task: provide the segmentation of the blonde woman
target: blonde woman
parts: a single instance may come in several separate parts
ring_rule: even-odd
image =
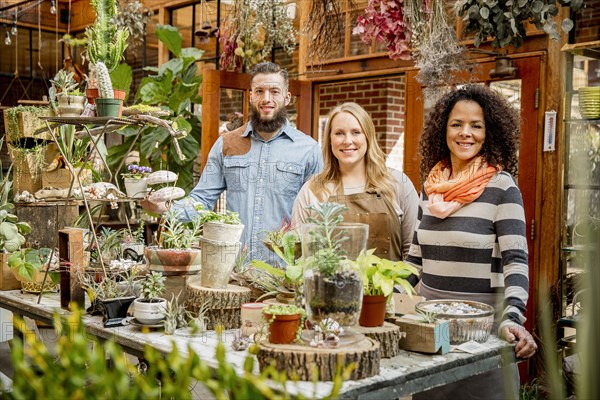
[[[360,222],[369,224],[369,237],[368,248],[375,248],[378,256],[394,260],[401,260],[407,255],[411,241],[418,208],[418,195],[412,183],[404,173],[385,167],[385,155],[377,143],[375,128],[371,117],[359,104],[348,102],[334,108],[330,113],[324,133],[322,147],[324,162],[324,170],[307,181],[300,191],[293,206],[292,221],[296,227],[306,222],[310,212],[307,207],[312,204],[326,202],[334,202],[346,205],[349,209],[344,216],[344,222]]]

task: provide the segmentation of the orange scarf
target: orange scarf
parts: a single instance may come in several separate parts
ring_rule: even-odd
[[[438,162],[430,172],[425,183],[424,188],[429,198],[428,204],[428,208],[432,215],[439,218],[445,218],[455,212],[463,206],[470,203],[479,198],[492,177],[500,168],[488,166],[481,156],[477,156],[461,174],[450,179],[451,168],[444,166],[444,163]]]

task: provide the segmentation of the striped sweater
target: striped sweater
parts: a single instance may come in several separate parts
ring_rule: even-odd
[[[506,172],[499,172],[492,178],[480,197],[473,202],[464,206],[443,220],[431,215],[427,208],[428,198],[426,193],[422,190],[415,232],[407,261],[420,269],[422,282],[430,295],[440,298],[454,297],[460,299],[489,298],[493,294],[503,297],[503,314],[499,329],[513,322],[522,325],[525,321],[524,315],[528,297],[529,278],[528,273],[528,258],[524,211],[521,194],[511,175]]]

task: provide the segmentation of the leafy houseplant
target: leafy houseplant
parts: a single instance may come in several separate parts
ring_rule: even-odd
[[[359,324],[363,326],[380,326],[384,324],[386,304],[389,298],[393,294],[393,289],[396,284],[401,285],[410,296],[415,291],[406,279],[412,274],[418,275],[417,269],[401,261],[392,261],[380,258],[374,255],[375,248],[368,251],[361,253],[356,262],[364,267],[361,269],[364,286],[363,303],[359,320]]]
[[[149,325],[158,323],[164,320],[165,316],[165,311],[167,304],[167,300],[163,298],[160,298],[165,289],[165,277],[160,273],[156,272],[152,272],[141,282],[142,292],[142,296],[134,300],[134,316],[138,322]]]
[[[35,249],[30,248],[14,251],[8,258],[8,264],[15,276],[21,283],[23,291],[38,293],[42,291],[56,291],[60,279],[57,262],[50,262],[50,257],[52,250],[48,248]],[[44,282],[45,271],[49,269],[46,282]],[[52,261],[57,261],[55,253]]]
[[[173,54],[173,58],[159,68],[149,67],[145,69],[155,74],[143,78],[135,97],[135,102],[150,106],[158,106],[169,113],[168,123],[172,123],[174,131],[169,133],[163,126],[152,125],[145,128],[141,135],[141,140],[134,143],[138,128],[125,128],[120,131],[124,136],[124,143],[110,148],[107,160],[110,168],[114,170],[120,165],[130,150],[137,150],[142,158],[148,160],[149,165],[155,170],[165,169],[179,174],[178,185],[189,192],[193,187],[193,175],[194,163],[200,143],[200,120],[193,114],[192,105],[202,103],[198,94],[202,78],[197,73],[197,62],[204,52],[196,48],[182,48],[182,38],[177,29],[168,25],[157,25],[156,30],[157,37]],[[179,145],[183,156],[179,156],[177,149]]]
[[[275,304],[263,308],[263,317],[268,324],[269,328],[269,342],[276,344],[287,344],[300,340],[300,338],[306,316],[306,312],[303,308],[293,305],[281,305]]]
[[[486,38],[492,37],[492,47],[501,48],[511,45],[518,48],[522,45],[526,34],[526,22],[534,24],[536,28],[545,32],[554,40],[558,40],[560,36],[555,18],[559,13],[558,5],[569,5],[575,12],[584,6],[584,0],[537,0],[533,1],[523,0],[516,0],[504,3],[496,0],[481,1],[477,0],[462,0],[455,3],[455,9],[458,16],[463,17],[465,33],[475,33],[474,44],[477,48]],[[573,20],[565,19],[561,25],[561,29],[566,32],[570,31],[573,27]]]
[[[2,205],[0,205],[0,252],[3,253],[7,252],[9,253],[19,250],[26,242],[24,235],[28,234],[31,230],[31,226],[26,222],[18,221],[18,217],[14,214],[12,212],[15,206],[11,203],[6,202],[8,193],[7,186],[4,186],[5,190],[2,194]]]
[[[359,266],[355,261],[361,251],[365,249],[368,235],[368,224],[342,224],[343,218],[342,213],[346,211],[347,207],[334,203],[323,203],[309,208],[316,213],[317,217],[309,217],[309,224],[301,225],[302,235],[302,254],[304,266],[304,293],[309,320],[315,325],[326,319],[332,319],[342,326],[354,326],[358,318],[362,301],[363,284],[358,270]]]

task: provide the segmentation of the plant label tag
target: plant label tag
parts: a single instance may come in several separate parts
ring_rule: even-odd
[[[465,352],[470,354],[474,354],[483,351],[487,349],[487,347],[475,341],[472,340],[467,342],[460,345],[454,347],[452,351],[460,351]]]
[[[556,120],[557,112],[553,110],[545,112],[544,135],[544,139],[543,152],[551,151],[555,151],[556,124]]]

